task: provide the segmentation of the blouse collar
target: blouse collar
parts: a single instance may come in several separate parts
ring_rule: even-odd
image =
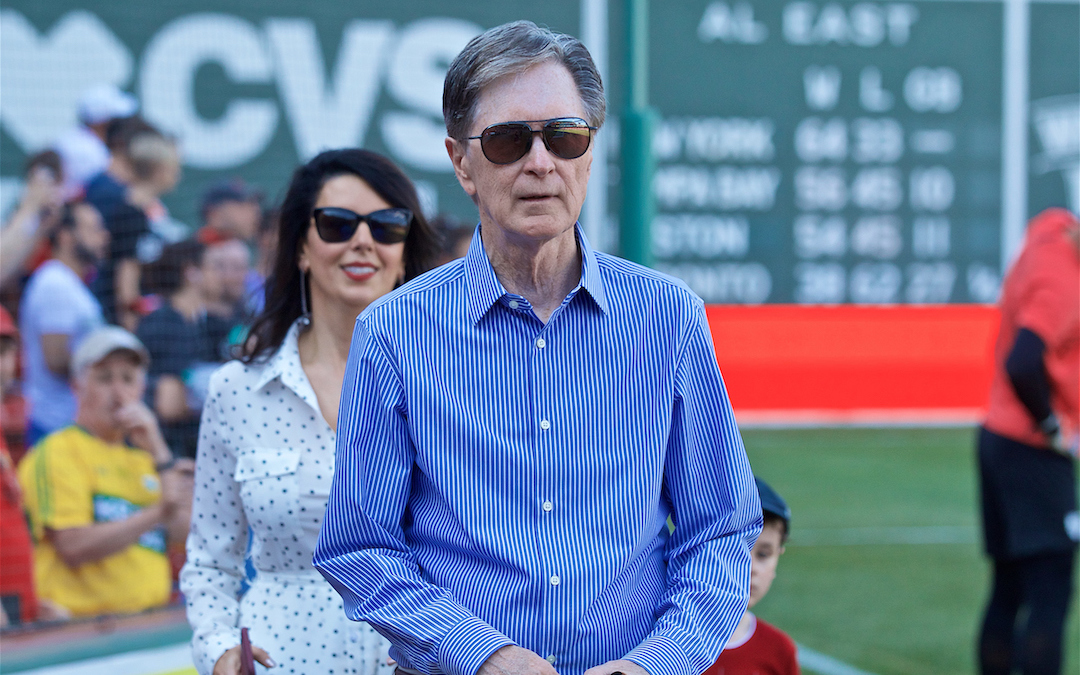
[[[304,326],[302,318],[298,318],[290,327],[280,346],[267,360],[254,389],[259,390],[275,379],[280,379],[281,383],[307,403],[311,408],[322,416],[317,397],[306,374],[301,365],[298,344],[298,337]]]

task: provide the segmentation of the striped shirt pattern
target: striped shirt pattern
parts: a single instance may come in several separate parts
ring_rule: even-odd
[[[761,527],[761,510],[754,482],[716,361],[702,301],[678,281],[638,265],[593,251],[578,227],[582,279],[544,325],[524,297],[508,293],[498,281],[477,235],[467,256],[423,275],[372,305],[358,318],[348,361],[339,414],[334,480],[313,561],[341,594],[350,618],[366,621],[392,641],[391,654],[403,669],[430,674],[473,675],[495,649],[514,643],[547,658],[561,675],[576,675],[612,659],[629,658],[654,675],[697,675],[711,666],[745,609],[749,589],[750,551]]]

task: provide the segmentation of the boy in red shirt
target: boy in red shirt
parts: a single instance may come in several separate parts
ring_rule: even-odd
[[[764,519],[763,529],[752,551],[752,571],[748,607],[717,661],[702,675],[796,675],[800,674],[795,643],[785,633],[755,616],[749,610],[766,595],[775,577],[778,562],[788,536],[790,521],[790,510],[785,501],[761,479],[756,478]]]

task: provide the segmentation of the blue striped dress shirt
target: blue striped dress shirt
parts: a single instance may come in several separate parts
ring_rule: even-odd
[[[425,274],[370,306],[357,320],[341,396],[334,480],[313,562],[341,594],[349,617],[368,622],[393,642],[391,653],[401,668],[426,674],[473,675],[495,649],[514,643],[546,657],[561,675],[580,675],[589,667],[626,657],[655,675],[698,675],[714,662],[747,605],[752,548],[763,520],[756,488],[716,361],[702,301],[678,281],[633,263],[593,251],[578,227],[582,264],[581,281],[544,324],[535,315],[526,299],[503,289],[476,235],[466,257]]]

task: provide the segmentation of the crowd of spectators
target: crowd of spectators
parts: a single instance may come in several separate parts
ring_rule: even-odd
[[[263,216],[262,195],[238,179],[208,186],[202,206],[203,223],[185,225],[172,218],[162,200],[181,180],[179,142],[138,115],[136,99],[112,87],[93,87],[81,99],[78,125],[59,136],[51,148],[27,159],[23,195],[0,229],[3,371],[2,375],[3,563],[0,584],[4,625],[138,610],[162,604],[172,597],[188,528],[198,421],[209,373],[228,358],[239,341],[263,280],[251,267],[261,235],[272,227]]]
[[[200,418],[212,371],[238,354],[252,319],[263,309],[265,284],[273,264],[276,216],[258,189],[235,177],[211,183],[203,191],[198,223],[178,223],[161,200],[181,181],[180,143],[138,115],[136,99],[112,86],[95,86],[84,94],[78,108],[78,124],[59,136],[51,148],[27,158],[22,195],[0,228],[0,343],[2,358],[0,437],[3,508],[3,565],[0,581],[4,625],[126,611],[162,604],[175,595],[177,573],[183,563]],[[474,229],[443,216],[444,262],[463,255]],[[110,588],[102,581],[116,575],[144,580],[123,589]]]

